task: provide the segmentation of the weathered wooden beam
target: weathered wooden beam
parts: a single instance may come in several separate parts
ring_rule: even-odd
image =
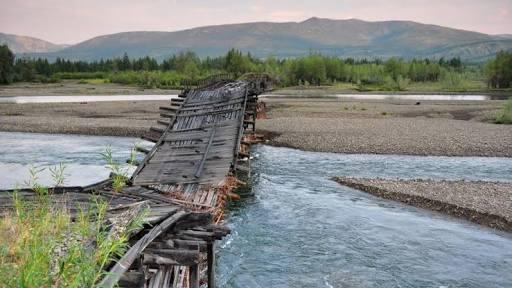
[[[135,150],[142,153],[148,154],[151,151],[148,149],[144,148],[140,146],[135,146]]]
[[[198,240],[193,240],[175,239],[172,239],[165,241],[167,245],[169,245],[172,247],[182,249],[195,249],[196,246],[198,248],[200,252],[206,252],[207,250],[207,243],[206,241]]]
[[[178,211],[178,212],[169,217],[162,222],[158,225],[154,227],[130,248],[117,263],[113,266],[102,280],[98,285],[98,287],[109,288],[114,287],[118,282],[121,277],[130,267],[135,260],[146,247],[155,239],[161,234],[165,232],[173,227],[175,223],[183,217],[189,214],[189,212],[182,211]]]
[[[157,127],[152,126],[151,128],[150,126],[150,131],[151,131],[162,134],[163,133],[165,132],[165,129]]]
[[[171,113],[160,113],[160,117],[167,118],[172,118],[176,116],[175,114]]]
[[[216,127],[217,126],[213,126],[209,139],[209,140],[204,153],[202,156],[201,160],[197,169],[195,173],[194,174],[195,177],[198,178],[200,177],[203,171],[204,165],[214,138],[215,137]]]
[[[119,285],[122,287],[141,287],[144,281],[144,275],[142,272],[136,271],[129,271],[122,275],[119,281]]]
[[[142,263],[151,267],[163,265],[182,265],[177,261],[173,259],[165,257],[156,254],[152,254],[153,250],[147,249],[149,253],[143,253],[142,256]]]
[[[214,288],[215,286],[215,255],[214,242],[208,242],[207,245],[207,270],[208,284],[208,288]]]
[[[192,265],[189,269],[189,288],[199,288],[200,286],[199,267],[197,264],[196,265]]]
[[[175,249],[159,249],[147,248],[144,253],[144,257],[143,264],[173,265],[186,266],[191,266],[199,263],[199,255],[200,257],[199,249],[195,250]]]
[[[177,106],[160,106],[159,108],[160,110],[169,111],[173,112],[179,110],[179,107]]]
[[[141,139],[151,142],[155,143],[158,142],[159,139],[151,136],[147,136],[143,135],[142,137],[141,135]]]
[[[161,125],[168,126],[170,125],[170,122],[168,121],[161,120],[157,120],[157,123]]]
[[[249,158],[250,156],[250,154],[243,152],[239,151],[238,154],[239,157],[245,158]]]

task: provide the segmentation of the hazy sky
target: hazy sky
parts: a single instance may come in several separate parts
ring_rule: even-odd
[[[512,0],[325,0],[181,0],[148,0],[144,1],[130,0],[0,0],[0,32],[38,37],[56,43],[76,43],[99,35],[126,31],[147,30],[172,31],[206,25],[261,21],[274,21],[278,22],[301,21],[313,16],[338,19],[357,18],[365,20],[410,20],[493,34],[512,34]]]

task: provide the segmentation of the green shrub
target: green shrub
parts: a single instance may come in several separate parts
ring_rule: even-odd
[[[505,106],[501,112],[499,114],[496,119],[496,123],[501,124],[512,124],[512,96],[507,102],[505,105]]]
[[[53,75],[55,78],[62,79],[66,79],[70,80],[70,79],[74,80],[91,79],[101,79],[105,78],[105,73],[101,72],[58,72],[60,73],[56,73]]]

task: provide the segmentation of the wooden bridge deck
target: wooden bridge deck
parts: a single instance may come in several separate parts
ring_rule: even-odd
[[[133,185],[178,184],[209,184],[218,185],[223,181],[233,165],[241,138],[248,90],[247,81],[228,82],[220,87],[215,86],[199,90],[191,91],[180,104],[161,108],[165,111],[175,111],[168,126],[164,128],[159,140],[135,173],[132,179]]]
[[[256,76],[242,81],[215,79],[198,88],[186,91],[180,95],[181,99],[173,99],[168,107],[161,107],[162,120],[158,121],[158,126],[152,128],[155,137],[146,139],[156,143],[150,151],[138,149],[147,155],[137,168],[130,180],[129,186],[118,193],[113,192],[111,181],[106,181],[86,187],[53,188],[52,200],[56,203],[64,203],[73,214],[80,208],[90,204],[92,197],[101,197],[110,203],[107,218],[113,219],[142,204],[150,210],[145,219],[148,226],[131,238],[131,247],[123,257],[109,269],[107,276],[99,283],[99,287],[186,287],[195,288],[200,286],[200,266],[206,266],[208,287],[215,287],[214,270],[215,257],[214,242],[229,234],[229,229],[219,225],[227,195],[234,188],[237,174],[248,172],[250,140],[244,138],[245,130],[251,127],[254,132],[257,109],[257,95],[267,90],[268,78]],[[0,191],[0,214],[12,208],[11,191]],[[23,190],[19,195],[29,200],[35,197],[33,191]]]

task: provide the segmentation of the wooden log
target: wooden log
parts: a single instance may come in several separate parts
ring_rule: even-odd
[[[144,275],[142,272],[136,271],[129,271],[122,275],[122,276],[119,281],[119,285],[122,287],[141,287],[144,281]]]
[[[160,106],[159,109],[161,110],[174,112],[179,110],[179,107],[175,106]]]
[[[245,158],[249,158],[250,156],[250,154],[243,152],[239,151],[238,154],[239,157]]]
[[[214,242],[208,242],[207,245],[207,270],[208,284],[208,288],[214,288],[216,284],[215,283],[215,255]]]
[[[117,263],[113,266],[102,280],[98,285],[98,287],[109,288],[114,287],[118,282],[121,277],[130,267],[133,262],[148,245],[161,234],[165,232],[173,227],[175,223],[183,217],[190,214],[190,212],[178,211],[158,225],[154,227],[130,248]]]
[[[135,150],[142,153],[147,154],[151,151],[150,150],[142,147],[141,146],[137,146],[136,145]]]
[[[215,240],[216,236],[214,232],[204,231],[188,230],[184,230],[186,231],[182,231],[177,235],[182,235],[192,237],[199,239],[202,239],[207,241],[211,241]]]
[[[173,113],[160,113],[160,117],[167,118],[171,118],[175,117],[175,114]]]
[[[168,126],[170,125],[170,122],[168,121],[161,120],[157,120],[157,123],[161,125]]]
[[[158,133],[162,133],[161,134],[165,132],[165,129],[164,128],[156,127],[152,126],[151,128],[150,126],[150,131]]]
[[[151,267],[157,267],[161,265],[179,265],[181,264],[177,261],[173,259],[165,257],[155,254],[153,254],[153,249],[145,249],[150,253],[143,253],[142,256],[142,263]]]
[[[171,239],[165,241],[166,244],[174,248],[183,249],[192,249],[192,250],[196,248],[201,252],[206,252],[207,250],[207,243],[206,241],[198,240],[193,240],[175,239]]]
[[[142,137],[141,135],[141,139],[151,142],[155,143],[158,142],[159,139],[151,136],[147,136],[143,135]]]
[[[157,249],[147,248],[144,254],[144,257],[148,257],[143,259],[143,264],[173,265],[186,266],[191,266],[199,263],[199,249],[195,250],[175,249]]]
[[[199,163],[199,165],[194,175],[198,179],[201,175],[203,171],[204,164],[208,155],[210,148],[214,139],[216,130],[216,126],[213,126],[209,139],[209,141],[206,147],[206,149]]]
[[[199,282],[200,282],[199,271],[199,267],[196,263],[196,265],[192,265],[189,269],[189,288],[198,288],[200,287]]]

